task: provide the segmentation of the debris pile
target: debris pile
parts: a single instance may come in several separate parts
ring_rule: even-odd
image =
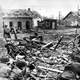
[[[70,52],[66,50],[69,50],[70,45],[69,44],[64,42],[64,43],[62,42],[61,44],[61,42],[63,38],[63,36],[61,36],[59,40],[58,39],[57,44],[54,45],[54,41],[48,43],[44,42],[42,36],[37,36],[37,34],[35,35],[38,37],[33,36],[29,36],[31,37],[29,38],[24,37],[23,40],[18,40],[18,39],[14,41],[8,41],[5,45],[6,50],[7,48],[7,56],[9,57],[5,58],[5,57],[1,59],[0,60],[1,62],[6,64],[9,68],[7,71],[6,77],[9,79],[16,80],[45,80],[43,79],[48,80],[56,80],[58,75],[58,74],[62,74],[64,71],[66,63],[67,64],[73,63],[72,62],[72,53],[74,52],[68,53]]]

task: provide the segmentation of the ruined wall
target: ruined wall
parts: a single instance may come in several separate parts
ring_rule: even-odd
[[[23,18],[3,18],[4,25],[7,25],[9,28],[9,22],[12,22],[13,24],[13,26],[16,30],[18,27],[18,22],[21,22],[22,24],[22,29],[26,29],[26,21],[29,21],[30,23],[30,28],[32,28],[33,21],[31,20],[33,19],[27,18],[29,19]]]

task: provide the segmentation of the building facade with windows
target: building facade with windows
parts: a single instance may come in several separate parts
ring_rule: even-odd
[[[9,28],[13,28],[12,27],[17,31],[18,30],[22,31],[26,30],[24,31],[30,30],[33,26],[33,17],[29,14],[27,13],[30,11],[20,9],[18,10],[13,10],[8,13],[7,14],[3,16],[3,25],[7,25]]]

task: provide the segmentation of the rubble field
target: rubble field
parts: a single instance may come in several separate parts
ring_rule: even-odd
[[[37,68],[36,67],[37,71],[39,68],[40,70],[38,77],[36,77],[36,80],[56,80],[56,79],[58,75],[58,74],[62,73],[62,72],[64,69],[65,65],[71,63],[72,61],[71,57],[70,56],[71,52],[72,54],[73,49],[73,45],[72,41],[70,44],[69,42],[73,40],[74,40],[74,38],[79,34],[75,34],[73,30],[73,34],[70,30],[70,32],[66,32],[65,30],[65,32],[61,32],[61,34],[59,31],[54,33],[54,34],[50,32],[50,33],[45,31],[45,33],[40,33],[39,31],[39,34],[43,36],[44,40],[44,42],[48,43],[49,42],[53,41],[53,48],[55,47],[58,42],[58,41],[60,38],[60,36],[63,36],[63,38],[57,47],[55,51],[52,50],[54,49],[49,49],[47,48],[41,51],[37,49],[34,49],[30,52],[28,52],[39,56],[38,57],[38,58],[35,64],[36,64]],[[10,80],[4,77],[5,75],[6,73],[7,75],[7,69],[9,69],[8,65],[7,65],[4,63],[3,63],[0,61],[1,63],[0,64],[0,80]],[[5,42],[1,37],[0,39],[0,59],[1,61],[1,58],[3,58],[7,57],[7,50],[5,48]],[[33,59],[28,58],[28,61],[31,61],[35,59],[35,57],[34,55]],[[17,72],[19,70],[17,69],[13,70]],[[35,73],[36,75],[36,72],[35,71],[31,72],[34,74]],[[31,80],[33,80],[32,78]]]

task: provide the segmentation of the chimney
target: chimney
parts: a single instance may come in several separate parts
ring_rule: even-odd
[[[30,7],[29,9],[28,7],[28,11],[31,11]]]

